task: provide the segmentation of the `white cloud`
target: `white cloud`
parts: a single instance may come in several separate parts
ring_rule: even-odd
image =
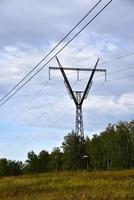
[[[103,114],[110,113],[111,115],[115,115],[116,114],[120,116],[122,115],[129,114],[133,114],[134,104],[134,93],[125,93],[127,94],[122,94],[122,95],[118,97],[119,96],[108,96],[94,95],[90,96],[86,103],[85,108],[89,110],[94,110],[98,112],[99,113],[105,113]]]
[[[28,111],[22,115],[18,121],[18,123],[23,123],[23,125],[28,125],[34,123],[38,118],[37,126],[44,126],[48,127],[53,126],[57,128],[64,127],[69,128],[69,123],[72,127],[72,122],[68,120],[69,116],[73,117],[72,113],[72,109],[75,110],[75,107],[72,107],[73,103],[68,97],[68,101],[64,101],[64,96],[62,102],[59,98],[58,107],[57,105],[52,108],[53,103],[55,104],[56,98],[55,97],[67,91],[62,81],[63,79],[60,72],[56,73],[56,77],[52,72],[52,81],[49,82],[47,86],[44,87],[37,98],[33,101],[30,101],[36,93],[48,79],[48,67],[46,70],[39,74],[35,80],[33,80],[31,84],[22,91],[21,97],[18,96],[16,101],[18,106],[23,109],[24,106],[27,105],[27,101],[30,102],[28,106]],[[102,61],[109,51],[116,51],[119,47],[119,40],[111,37],[111,35],[105,35],[101,36],[100,34],[96,33],[87,34],[86,32],[82,32],[84,33],[69,46],[59,55],[60,60],[63,66],[72,66],[89,67],[95,64],[98,57],[102,57]],[[39,60],[42,58],[43,54],[40,49],[36,49],[24,44],[19,44],[21,45],[13,47],[11,46],[5,46],[2,59],[0,59],[0,66],[5,65],[4,70],[1,66],[1,75],[7,73],[8,71],[8,75],[1,80],[1,89],[5,85],[5,93],[13,85],[25,75],[35,64]],[[100,94],[97,96],[90,96],[89,98],[90,104],[85,108],[95,110],[101,112],[105,114],[112,109],[114,113],[113,114],[122,112],[122,114],[129,112],[125,104],[122,103],[122,99],[125,98],[126,93],[121,93],[120,97],[115,94],[109,95],[111,89],[105,89],[106,94]],[[54,123],[56,115],[57,116],[61,117],[63,112],[67,113],[63,123]],[[15,111],[16,113],[18,109],[16,103],[7,111],[11,113],[10,117],[14,115]],[[84,82],[80,82],[74,85],[73,88],[77,89],[80,87],[85,89],[86,79]],[[96,75],[95,86],[104,81],[103,76],[98,79]],[[72,84],[76,81],[76,76],[74,73],[69,75]],[[81,73],[81,78],[88,79],[89,74],[85,75]],[[49,48],[47,49],[51,49],[57,42],[51,42]],[[48,66],[53,66],[57,65],[56,60],[52,60],[54,61]],[[44,113],[40,120],[41,113]],[[24,90],[24,96],[22,95]],[[130,108],[130,112],[132,111]],[[120,84],[119,87],[120,90]]]
[[[123,69],[125,67],[133,66],[133,55],[110,63],[104,63],[106,61],[133,51],[133,34],[134,30],[132,26],[133,20],[133,9],[132,2],[117,0],[112,3],[92,24],[58,56],[63,66],[84,67],[90,67],[95,64],[98,57],[102,60],[99,62],[104,64],[97,67],[107,68],[108,74],[108,80],[114,80],[104,85],[103,89],[94,90],[104,81],[104,77],[99,74],[95,77],[92,91],[83,106],[83,110],[86,132],[94,132],[98,130],[102,130],[109,122],[115,122],[118,120],[127,120],[132,119],[134,107],[133,103],[134,95],[132,86],[134,81],[130,76],[134,75],[133,70],[110,74],[110,72]],[[0,92],[1,97],[8,91],[43,58],[43,57],[74,25],[95,1],[89,2],[88,0],[80,1],[66,1],[58,0],[54,1],[50,0],[38,0],[22,1],[12,0],[0,1],[0,22],[1,26],[0,35],[0,73],[1,77],[0,82]],[[16,118],[13,122],[13,127],[26,127],[30,125],[39,129],[42,127],[51,127],[59,129],[73,129],[75,121],[75,106],[73,102],[69,97],[67,93],[63,96],[66,91],[62,77],[59,73],[52,73],[52,79],[44,88],[43,85],[48,79],[48,65],[33,81],[1,109],[0,117],[2,126],[7,125],[12,119]],[[81,81],[74,85],[77,76],[74,74],[68,74],[69,78],[75,89],[84,88],[89,74],[80,73]],[[54,59],[49,66],[53,66],[58,65]],[[126,79],[118,80],[121,77],[126,77]],[[12,128],[8,127],[7,134]],[[60,47],[65,44],[64,42]],[[117,79],[118,81],[113,81]]]

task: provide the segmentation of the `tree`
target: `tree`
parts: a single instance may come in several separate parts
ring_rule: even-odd
[[[8,163],[7,159],[3,158],[5,159],[0,159],[0,176],[7,176],[8,170]]]
[[[81,169],[83,160],[81,159],[83,159],[84,151],[84,142],[83,137],[79,135],[73,131],[71,132],[73,133],[70,133],[66,136],[64,138],[64,143],[63,141],[62,146],[64,154],[64,166],[65,168],[70,170]]]
[[[0,176],[16,176],[22,174],[22,162],[16,161],[18,162],[14,161],[8,160],[4,158],[5,159],[0,159]]]
[[[119,122],[116,126],[116,130],[118,137],[118,142],[119,150],[121,166],[123,168],[130,168],[131,164],[131,160],[132,148],[132,142],[131,137],[132,139],[131,134],[132,134],[130,130],[129,129],[129,123],[127,122]],[[118,159],[119,161],[119,158]]]
[[[10,176],[15,176],[23,174],[22,173],[23,166],[22,162],[16,161],[18,162],[9,160],[8,163],[8,168],[7,175]]]
[[[89,137],[86,137],[84,146],[84,150],[85,154],[83,158],[83,165],[84,169],[91,169],[92,168],[91,163],[91,141]]]
[[[46,151],[44,150],[40,152],[38,156],[38,172],[42,172],[40,173],[44,172],[48,172],[50,167],[49,166],[49,161],[50,157],[49,159],[49,153]]]
[[[27,173],[33,173],[38,172],[38,156],[32,151],[28,153],[28,158],[25,163],[24,172]]]
[[[63,153],[59,150],[61,149],[57,147],[55,148],[54,148],[50,155],[50,166],[51,170],[53,170],[57,172],[62,170],[63,160]]]
[[[129,124],[129,126],[128,126],[131,139],[131,157],[130,168],[134,168],[134,121],[130,121]]]
[[[91,141],[90,147],[91,163],[92,168],[97,169],[103,169],[104,167],[104,152],[103,143],[101,137],[97,135],[94,135]]]
[[[105,131],[100,134],[100,136],[102,140],[102,145],[104,150],[103,153],[103,169],[108,170],[109,170],[114,166],[117,159],[117,148],[118,146],[117,142],[117,138],[115,130],[115,126],[113,125],[109,124]]]

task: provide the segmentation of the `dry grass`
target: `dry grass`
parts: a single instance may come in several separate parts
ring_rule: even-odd
[[[110,172],[72,172],[56,173],[46,174],[32,175],[16,177],[6,178],[0,178],[0,200],[134,200],[134,170],[128,170],[130,171]]]

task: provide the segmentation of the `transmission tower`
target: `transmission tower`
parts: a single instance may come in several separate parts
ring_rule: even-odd
[[[106,70],[104,69],[96,69],[99,61],[99,58],[97,61],[94,68],[93,69],[89,68],[63,68],[58,58],[56,56],[56,59],[58,63],[59,67],[49,67],[49,80],[50,78],[50,71],[53,70],[60,70],[63,76],[65,85],[70,96],[73,100],[75,104],[76,108],[76,115],[75,130],[76,134],[81,135],[83,139],[84,137],[84,129],[83,122],[82,107],[84,100],[87,98],[88,94],[93,82],[93,78],[96,71],[99,72],[105,72],[105,82],[106,80]],[[77,71],[77,80],[79,80],[79,72],[82,71],[91,71],[91,74],[89,78],[88,82],[84,91],[73,91],[73,90],[66,75],[65,70],[70,70]]]

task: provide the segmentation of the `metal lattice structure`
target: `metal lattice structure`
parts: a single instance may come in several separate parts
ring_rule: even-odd
[[[82,105],[80,105],[81,100],[82,98],[83,92],[79,91],[76,91],[75,94],[76,94],[76,98],[78,103],[78,105],[76,105],[76,118],[75,131],[78,135],[79,134],[84,137],[84,131],[83,120],[82,109]]]
[[[94,68],[93,69],[89,68],[63,68],[58,58],[56,56],[57,63],[58,61],[59,68],[55,67],[49,67],[49,80],[50,78],[50,70],[60,70],[62,74],[64,79],[65,85],[70,96],[73,100],[75,104],[76,108],[76,116],[75,131],[77,134],[82,136],[83,139],[84,137],[84,129],[83,122],[82,107],[84,100],[87,98],[88,94],[93,82],[93,78],[96,71],[99,72],[105,72],[105,81],[106,79],[106,70],[104,69],[96,69],[99,61],[99,58],[97,61]],[[73,90],[66,75],[65,70],[73,70],[77,71],[77,80],[79,80],[79,72],[82,71],[91,71],[91,74],[89,78],[88,82],[84,91],[73,91]]]

